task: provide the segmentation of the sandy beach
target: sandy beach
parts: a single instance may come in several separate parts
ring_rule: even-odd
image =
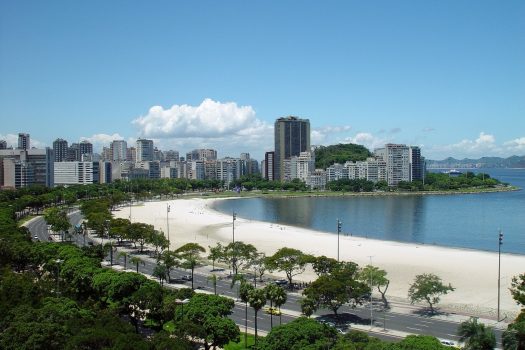
[[[446,283],[451,283],[457,290],[443,297],[440,306],[459,312],[463,311],[494,318],[497,301],[498,253],[377,240],[356,237],[340,236],[340,255],[342,260],[353,261],[363,266],[371,263],[387,271],[391,282],[387,293],[390,297],[406,299],[409,286],[417,274],[426,273],[435,273]],[[218,199],[198,199],[182,199],[145,203],[131,208],[132,221],[152,224],[157,229],[167,232],[167,204],[171,205],[168,217],[170,238],[173,249],[187,242],[196,242],[207,248],[214,245],[219,241],[227,243],[232,241],[232,217],[210,209],[211,204]],[[296,248],[313,255],[324,255],[337,258],[337,240],[336,235],[289,226],[249,220],[238,218],[235,222],[235,239],[253,244],[260,251],[270,255],[283,246]],[[512,277],[525,272],[525,255],[501,254],[501,313],[513,318],[520,310],[508,291]],[[297,276],[297,280],[306,281],[314,280],[316,276],[310,269],[301,275]],[[114,213],[115,217],[129,218],[129,208],[122,208]]]

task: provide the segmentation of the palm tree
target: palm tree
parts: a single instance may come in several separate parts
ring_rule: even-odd
[[[270,312],[271,326],[271,330],[273,327],[273,304],[275,300],[277,297],[277,292],[278,294],[277,288],[279,288],[276,284],[270,283],[264,289],[266,297],[270,302]]]
[[[212,282],[213,284],[214,290],[214,294],[217,295],[217,282],[218,278],[216,274],[211,274],[211,275],[207,277],[207,280]]]
[[[123,251],[122,251],[118,253],[118,257],[120,258],[123,257],[124,259],[124,270],[128,269],[127,268],[127,263],[128,253]]]
[[[139,273],[139,264],[143,264],[141,265],[145,266],[145,262],[139,257],[137,256],[133,256],[130,260],[131,263],[136,265],[136,272]]]
[[[245,347],[247,347],[247,322],[248,322],[247,318],[248,318],[247,314],[248,310],[249,294],[251,291],[255,289],[252,285],[248,283],[244,280],[242,280],[241,283],[239,290],[239,297],[241,301],[245,303],[245,334],[244,338],[245,342]]]
[[[282,322],[282,316],[280,307],[286,303],[287,299],[287,294],[284,288],[280,286],[277,286],[276,293],[274,296],[274,300],[273,301],[276,307],[278,307],[279,311],[279,323],[281,326]]]
[[[496,345],[496,340],[495,335],[491,327],[487,327],[482,323],[478,323],[477,318],[472,318],[469,320],[461,323],[458,328],[458,334],[460,337],[460,341],[465,342],[465,346],[464,349],[469,350],[492,350]]]
[[[258,312],[266,303],[266,294],[264,290],[262,289],[255,289],[255,288],[248,293],[248,298],[250,305],[254,310],[255,316],[255,347],[257,347],[257,316]]]

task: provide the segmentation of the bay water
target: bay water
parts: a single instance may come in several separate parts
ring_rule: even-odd
[[[342,223],[342,234],[386,240],[493,251],[498,251],[500,229],[503,233],[502,252],[512,253],[525,255],[525,190],[509,192],[466,194],[389,195],[363,196],[276,198],[246,198],[214,202],[213,209],[229,214],[235,211],[239,217],[248,219],[295,226],[336,234],[338,218]],[[468,171],[488,173],[493,177],[521,188],[525,189],[525,169],[469,169]]]

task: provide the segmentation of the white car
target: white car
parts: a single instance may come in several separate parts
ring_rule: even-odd
[[[442,344],[449,347],[459,348],[454,341],[445,339],[440,339],[441,344]]]

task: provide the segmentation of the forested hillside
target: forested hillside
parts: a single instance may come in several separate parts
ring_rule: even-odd
[[[360,161],[364,160],[372,154],[365,146],[354,144],[336,144],[338,145],[321,146],[315,150],[316,161],[315,165],[317,169],[324,169],[335,163],[339,163],[343,164],[347,161]]]

